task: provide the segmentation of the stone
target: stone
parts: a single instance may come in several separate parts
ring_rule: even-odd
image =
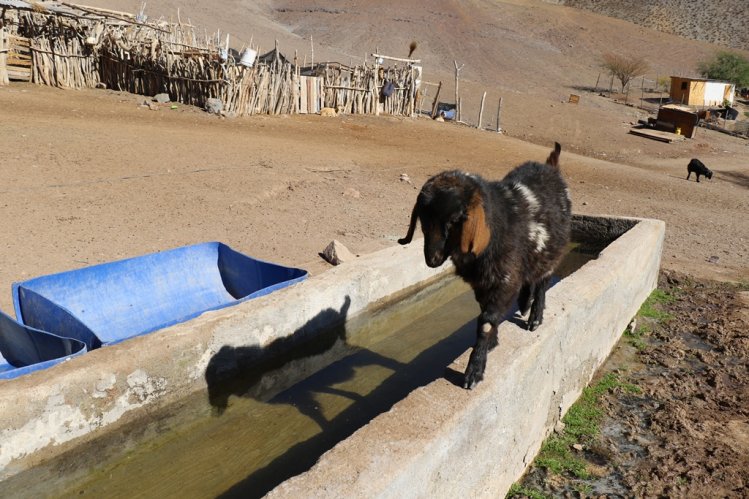
[[[564,422],[560,420],[559,420],[555,423],[554,430],[553,428],[554,433],[559,434],[563,433],[564,430],[566,426]]]
[[[168,94],[166,93],[159,93],[154,96],[153,99],[156,102],[164,104],[170,102],[170,98]]]
[[[323,251],[320,255],[329,263],[336,266],[347,261],[350,261],[356,258],[354,254],[340,242],[334,239]]]
[[[349,197],[356,199],[360,199],[361,197],[361,193],[357,190],[353,188],[347,188],[343,193],[344,196]]]
[[[205,110],[212,114],[220,114],[223,109],[223,105],[221,100],[216,98],[207,98],[205,105]]]

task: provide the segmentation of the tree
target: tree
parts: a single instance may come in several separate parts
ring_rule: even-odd
[[[749,86],[749,60],[739,54],[726,51],[720,51],[712,59],[699,63],[698,68],[701,75],[707,78],[728,81],[735,84],[738,87],[745,87]]]
[[[603,60],[601,66],[621,82],[622,92],[624,92],[626,87],[632,79],[645,74],[649,68],[649,64],[642,57],[626,56],[610,53],[605,53],[602,57]]]

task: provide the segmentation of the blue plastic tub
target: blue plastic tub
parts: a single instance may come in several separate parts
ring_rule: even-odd
[[[0,348],[6,363],[0,357],[0,378],[12,377],[44,367],[68,357],[154,331],[195,317],[206,311],[218,309],[270,293],[306,278],[306,271],[257,260],[235,251],[222,243],[210,242],[37,278],[13,284],[13,300],[18,323],[4,315],[0,320]],[[18,355],[20,351],[28,352],[35,344],[46,345],[35,355]]]

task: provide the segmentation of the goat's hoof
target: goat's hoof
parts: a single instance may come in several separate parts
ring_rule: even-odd
[[[472,390],[479,382],[483,380],[483,373],[469,365],[468,369],[466,371],[463,385],[464,389]]]
[[[536,330],[541,324],[541,320],[529,320],[527,324],[527,330],[532,332]]]

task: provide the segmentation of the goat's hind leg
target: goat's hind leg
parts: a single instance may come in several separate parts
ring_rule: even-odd
[[[521,316],[525,316],[530,309],[533,300],[534,288],[533,283],[524,283],[519,293],[518,298],[518,305],[519,311]]]
[[[529,331],[533,331],[541,325],[543,321],[543,314],[545,306],[545,295],[550,279],[550,275],[539,280],[535,285],[533,291],[533,304],[532,302],[530,313],[527,324],[527,328]]]

